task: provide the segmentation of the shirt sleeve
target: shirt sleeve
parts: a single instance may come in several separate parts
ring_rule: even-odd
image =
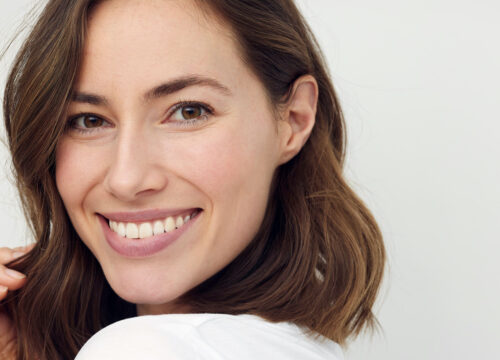
[[[191,332],[193,327],[188,324],[174,323],[169,326],[158,329],[154,324],[138,317],[120,321],[106,327],[98,332],[88,340],[76,356],[75,360],[135,360],[139,359],[158,360],[198,360],[200,358],[191,344],[187,343],[184,338],[187,333]]]
[[[263,359],[282,360],[298,359],[305,360],[339,360],[343,359],[340,347],[332,341],[318,342],[306,337],[296,325],[271,323],[250,315],[235,316],[211,314],[173,314],[169,315],[141,316],[119,321],[99,331],[87,341],[74,360],[226,360],[230,359],[247,360]]]

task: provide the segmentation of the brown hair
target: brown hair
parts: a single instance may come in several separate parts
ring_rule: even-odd
[[[182,298],[194,311],[235,314],[252,313],[273,321],[291,321],[343,344],[366,327],[374,329],[377,322],[371,310],[381,282],[385,261],[385,252],[379,227],[370,212],[350,188],[343,177],[346,137],[344,119],[322,53],[314,36],[292,0],[213,0],[195,2],[233,30],[243,60],[264,84],[271,102],[277,109],[288,100],[293,83],[300,75],[311,74],[318,81],[319,91],[316,123],[308,140],[297,156],[277,169],[270,194],[266,215],[258,233],[246,249],[220,272],[188,292]],[[32,252],[7,266],[26,273],[29,279],[23,288],[10,294],[2,304],[13,318],[18,334],[18,359],[46,359],[73,358],[86,340],[101,328],[115,321],[136,315],[135,305],[120,299],[110,288],[97,261],[79,238],[70,222],[55,184],[55,148],[65,126],[64,115],[81,60],[89,11],[96,0],[50,0],[17,56],[5,89],[4,117],[13,164],[13,170],[24,211],[37,244]]]

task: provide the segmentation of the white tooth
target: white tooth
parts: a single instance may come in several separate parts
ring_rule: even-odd
[[[116,232],[121,236],[124,237],[126,235],[126,231],[125,224],[121,222],[117,224],[117,228]]]
[[[126,237],[129,238],[139,238],[139,233],[137,225],[133,223],[127,223],[126,228]]]
[[[117,222],[113,221],[110,221],[110,226],[112,230],[116,232],[117,230]]]
[[[165,231],[168,232],[169,232],[175,229],[175,223],[173,218],[171,217],[169,217],[165,219]]]
[[[188,214],[184,219],[184,223],[186,223],[190,220],[190,216]]]
[[[184,223],[184,221],[182,217],[180,216],[178,216],[176,220],[176,228],[177,228],[181,227]]]
[[[157,221],[154,222],[153,230],[153,234],[156,235],[164,233],[164,225],[162,221],[157,220]]]
[[[153,235],[153,230],[151,224],[148,222],[140,224],[139,229],[139,236],[141,239],[144,238],[149,237]]]

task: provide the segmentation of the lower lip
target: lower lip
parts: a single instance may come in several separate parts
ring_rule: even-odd
[[[136,258],[150,256],[162,250],[174,242],[185,232],[189,229],[198,218],[202,211],[200,211],[195,217],[191,219],[185,224],[179,228],[167,233],[160,234],[141,239],[132,239],[120,236],[120,235],[109,228],[108,220],[101,215],[98,215],[99,220],[103,230],[106,239],[111,248],[119,254],[123,256]]]

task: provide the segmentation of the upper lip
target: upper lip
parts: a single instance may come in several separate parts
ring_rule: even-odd
[[[131,222],[150,221],[165,218],[169,216],[174,216],[186,213],[192,213],[199,208],[176,208],[174,209],[154,209],[131,212],[120,212],[98,213],[101,215],[110,220],[120,222]]]

